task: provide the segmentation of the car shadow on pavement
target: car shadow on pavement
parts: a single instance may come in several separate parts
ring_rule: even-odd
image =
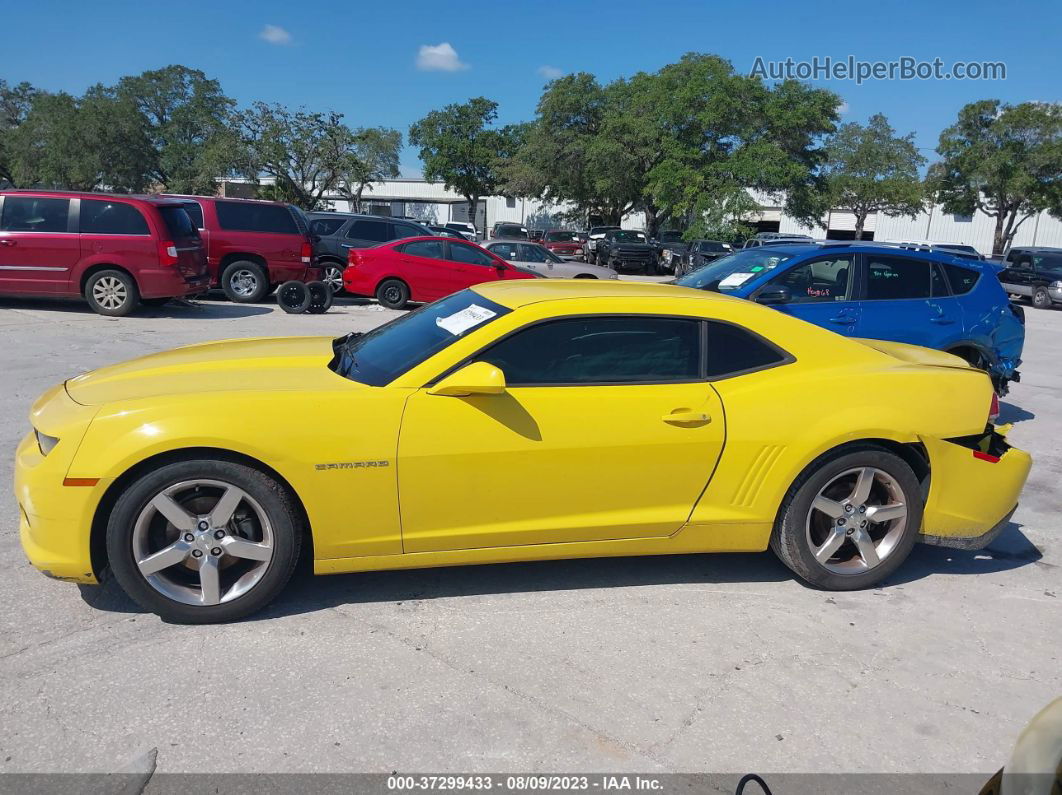
[[[1000,402],[999,407],[999,415],[996,422],[1000,424],[1015,423],[1024,421],[1034,419],[1036,415],[1028,410],[1007,402]]]
[[[199,302],[172,301],[164,305],[155,307],[141,306],[127,317],[121,318],[110,318],[97,315],[84,302],[76,299],[1,298],[0,309],[8,309],[57,312],[81,315],[91,318],[106,320],[134,322],[138,319],[165,318],[226,319],[246,317],[271,313],[272,309],[267,306],[225,303],[211,301]]]
[[[484,595],[688,584],[747,584],[797,581],[772,553],[766,552],[581,559],[384,571],[314,577],[308,560],[303,560],[288,587],[273,604],[246,620],[266,620],[318,611],[347,604],[399,602]],[[918,545],[897,572],[878,587],[886,589],[939,574],[983,575],[1016,569],[1039,562],[1043,554],[1021,533],[1020,525],[1013,523],[987,549],[973,551]],[[83,600],[93,608],[109,612],[144,613],[112,580],[101,586],[80,586]]]
[[[903,584],[936,574],[982,575],[1010,570],[1040,562],[1043,556],[1040,550],[1022,533],[1020,524],[1011,521],[1007,527],[988,547],[978,550],[962,550],[923,544],[917,544],[904,564],[884,582],[884,587]],[[1042,563],[1039,565],[1048,566],[1053,564]]]

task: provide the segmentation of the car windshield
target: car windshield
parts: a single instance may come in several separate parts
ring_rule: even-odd
[[[715,253],[727,251],[727,248],[722,243],[715,241],[701,241],[698,245],[698,251],[702,252]]]
[[[770,247],[743,250],[734,254],[720,258],[676,280],[677,285],[699,289],[724,291],[737,289],[747,282],[791,259],[793,255],[783,253]]]
[[[637,242],[635,243],[645,242],[646,238],[643,232],[627,230],[621,230],[613,233],[613,239],[620,242]]]
[[[348,379],[372,386],[383,386],[464,336],[475,331],[511,310],[466,289],[431,304],[425,305],[367,333],[348,334],[333,341],[335,356],[329,366],[334,372]]]
[[[682,242],[682,232],[674,231],[668,231],[661,234],[660,239],[663,242]]]
[[[589,235],[603,234],[611,230],[616,230],[620,227],[612,226],[598,226],[596,227],[592,227],[589,231]]]
[[[575,233],[566,231],[553,231],[545,233],[545,240],[554,242],[558,241],[562,242],[571,241],[576,241],[577,237]]]

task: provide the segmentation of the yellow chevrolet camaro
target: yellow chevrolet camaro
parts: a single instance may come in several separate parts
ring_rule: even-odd
[[[949,354],[901,344],[848,339],[751,302],[680,287],[634,283],[528,280],[479,285],[412,312],[364,335],[213,342],[156,354],[73,378],[42,396],[31,409],[32,430],[18,447],[15,483],[23,548],[34,565],[53,577],[94,584],[109,570],[134,601],[171,621],[208,622],[236,619],[264,606],[286,586],[302,547],[310,546],[317,574],[562,558],[773,549],[797,575],[819,588],[854,589],[876,584],[899,566],[917,541],[971,548],[985,544],[1007,524],[1031,462],[987,422],[994,391],[987,375]]]

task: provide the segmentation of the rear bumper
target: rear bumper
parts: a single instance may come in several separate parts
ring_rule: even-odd
[[[203,292],[210,287],[211,277],[207,272],[194,276],[185,276],[172,267],[153,269],[143,269],[137,273],[138,288],[142,297],[147,298],[182,297]]]
[[[1014,511],[1031,467],[1032,459],[1028,453],[1008,445],[1003,435],[990,426],[983,434],[951,440],[920,437],[930,459],[931,481],[924,512],[921,540],[931,544],[977,550],[989,543],[1002,532]]]
[[[283,264],[269,263],[268,274],[271,284],[281,284],[287,281],[293,280],[305,282],[320,280],[323,275],[323,268],[318,265],[309,266],[299,263]]]
[[[986,532],[978,536],[962,537],[948,536],[920,535],[918,541],[931,545],[968,550],[976,550],[983,549],[995,540],[1006,528],[1010,523],[1010,519],[1017,508],[1016,504],[996,525]]]

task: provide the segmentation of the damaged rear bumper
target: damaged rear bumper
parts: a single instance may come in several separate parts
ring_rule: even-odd
[[[931,544],[963,549],[980,549],[993,541],[1006,527],[1017,506],[1018,499],[1031,467],[1031,457],[1027,452],[1010,446],[1004,437],[1009,426],[997,429],[989,425],[983,434],[951,439],[921,438],[930,460],[931,478],[919,540]]]

